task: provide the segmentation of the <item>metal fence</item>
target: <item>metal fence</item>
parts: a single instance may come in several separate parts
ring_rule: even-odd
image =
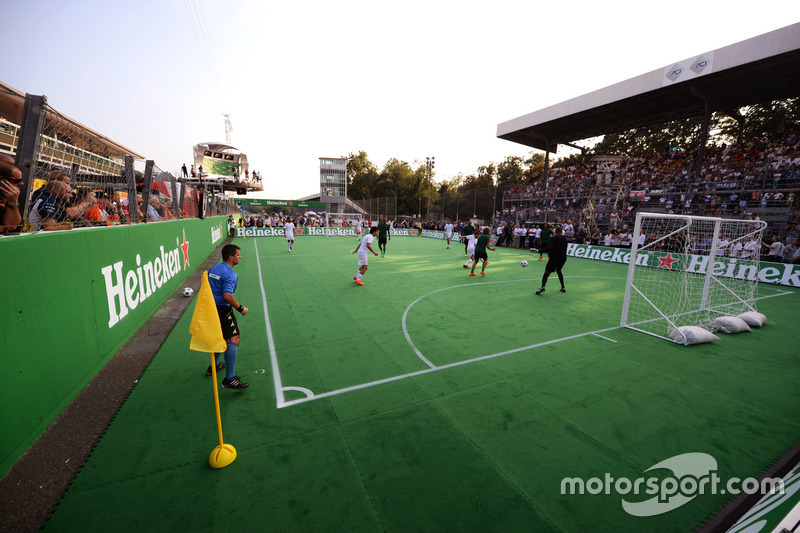
[[[183,179],[161,169],[156,164],[68,117],[48,105],[44,96],[26,95],[13,94],[7,91],[2,95],[12,110],[15,102],[21,110],[16,117],[3,118],[0,122],[0,152],[12,157],[22,176],[22,181],[16,184],[20,192],[18,202],[23,224],[16,231],[64,230],[72,228],[150,222],[180,218],[200,217],[237,212],[232,201],[189,185]]]

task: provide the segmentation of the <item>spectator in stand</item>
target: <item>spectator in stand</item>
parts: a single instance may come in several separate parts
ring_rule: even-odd
[[[609,222],[610,226],[612,229],[616,229],[619,222],[619,216],[616,210],[613,210],[609,216]]]
[[[752,235],[748,235],[746,244],[745,242],[741,255],[741,259],[756,260],[759,258],[760,247],[759,246],[759,242],[755,240]]]
[[[127,218],[125,213],[120,195],[118,191],[114,191],[111,193],[110,204],[108,210],[114,222],[120,224],[127,224]]]
[[[0,156],[0,195],[2,195],[2,201],[0,204],[0,233],[10,232],[18,229],[22,222],[22,218],[19,209],[19,203],[18,199],[20,192],[19,187],[22,183],[22,175],[20,169],[14,165],[14,160],[9,156],[4,154]]]
[[[785,228],[783,228],[779,234],[781,236],[784,243],[787,244],[793,239],[800,238],[800,226],[795,221],[791,221]]]
[[[580,244],[585,244],[586,240],[588,236],[588,233],[586,228],[582,226],[580,226],[575,236],[575,241],[573,242]]]
[[[148,221],[159,221],[162,217],[158,210],[161,205],[159,198],[154,196],[149,198],[149,204],[147,208],[147,217]]]
[[[798,238],[792,238],[789,243],[789,244],[785,246],[782,258],[782,263],[792,263],[792,258],[797,254],[798,250]]]
[[[61,181],[53,180],[47,182],[33,203],[28,216],[28,220],[33,231],[43,230],[56,231],[72,229],[73,225],[69,220],[67,210],[64,206],[72,191],[69,185]]]
[[[632,236],[627,229],[621,229],[620,232],[620,246],[623,248],[631,248],[632,240]]]
[[[563,227],[563,235],[568,241],[572,241],[574,237],[575,233],[574,227],[571,220],[567,220]]]
[[[527,247],[531,250],[535,249],[536,227],[537,226],[533,225],[527,229]]]
[[[110,216],[107,210],[110,203],[108,196],[104,191],[99,191],[95,193],[97,202],[93,205],[83,214],[83,218],[95,225],[110,225],[111,221]]]
[[[729,256],[730,249],[730,243],[721,232],[718,237],[718,240],[716,253],[716,257],[724,257]]]
[[[734,258],[740,258],[744,248],[743,244],[741,240],[738,239],[729,245],[729,257]]]
[[[594,227],[591,233],[590,242],[590,244],[594,246],[599,246],[600,242],[603,237],[602,231],[597,227]]]
[[[603,245],[607,247],[612,247],[613,245],[614,235],[615,235],[612,229],[608,229],[606,234],[604,237],[603,241]]]
[[[788,262],[791,264],[800,264],[800,246],[797,245],[797,239],[794,239],[795,243],[795,250],[794,254],[790,257]]]
[[[771,242],[763,241],[762,246],[769,249],[768,255],[764,256],[762,254],[762,259],[769,262],[781,262],[783,257],[784,245],[780,241],[779,237],[776,235],[772,237]]]

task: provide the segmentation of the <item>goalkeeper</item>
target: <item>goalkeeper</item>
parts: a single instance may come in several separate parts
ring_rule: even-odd
[[[561,286],[560,292],[566,292],[562,270],[567,258],[567,251],[568,243],[566,239],[562,234],[563,230],[561,226],[556,226],[554,236],[550,239],[548,252],[549,258],[546,264],[541,287],[534,294],[539,295],[545,292],[545,288],[548,278],[553,272],[557,273]]]

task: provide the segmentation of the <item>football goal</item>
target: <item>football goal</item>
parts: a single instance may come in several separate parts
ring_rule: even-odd
[[[326,213],[326,227],[331,228],[355,228],[357,221],[362,221],[362,234],[363,232],[363,228],[366,224],[366,222],[362,220],[362,215],[358,213]]]
[[[760,244],[766,223],[761,221],[722,219],[723,218],[639,212],[636,219],[621,319],[622,326],[686,345],[688,340],[680,328],[684,326],[698,326],[707,330],[712,330],[714,318],[756,311]]]

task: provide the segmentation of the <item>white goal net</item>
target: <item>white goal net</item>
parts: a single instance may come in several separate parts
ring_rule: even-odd
[[[653,213],[637,213],[621,321],[622,326],[677,342],[686,342],[686,337],[674,331],[683,326],[698,326],[707,330],[712,330],[714,318],[756,310],[760,245],[765,223],[761,221],[739,220]],[[640,244],[640,235],[644,235],[644,243]]]
[[[353,235],[359,223],[361,223],[361,235],[368,230],[367,222],[362,219],[362,215],[358,213],[326,213],[326,228],[345,230],[343,231],[332,231],[326,232],[326,236],[332,236],[348,234]]]

